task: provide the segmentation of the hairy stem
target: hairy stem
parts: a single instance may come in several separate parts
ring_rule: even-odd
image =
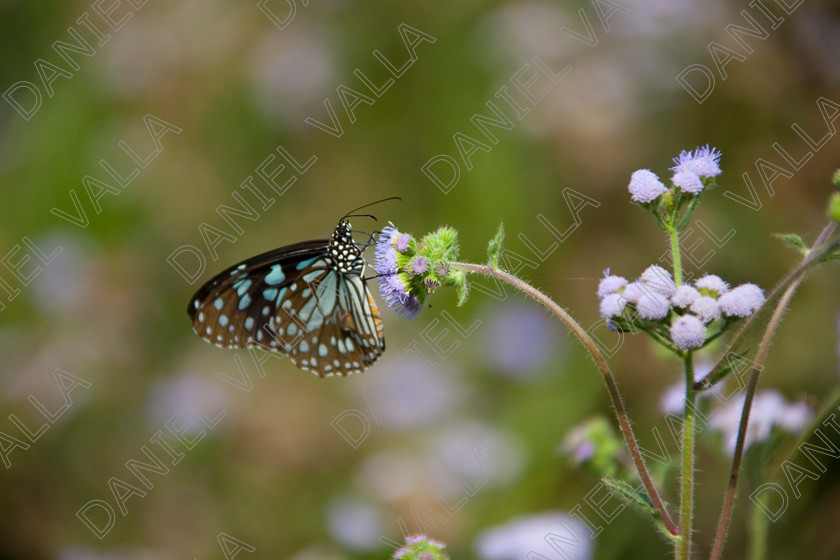
[[[677,543],[677,559],[682,560],[688,560],[691,554],[691,550],[694,507],[694,476],[696,413],[695,403],[697,392],[693,389],[694,373],[692,353],[688,353],[684,358],[685,368],[685,382],[686,390],[682,444],[680,526],[681,541]]]
[[[522,280],[499,269],[495,269],[489,266],[467,263],[451,262],[451,266],[468,272],[486,275],[507,283],[543,305],[565,324],[580,341],[594,360],[606,384],[610,398],[618,420],[619,426],[643,484],[655,509],[659,512],[663,525],[672,536],[679,535],[679,530],[670,517],[663,503],[645,464],[615,380],[608,366],[596,344],[587,333],[565,310],[543,293]]]

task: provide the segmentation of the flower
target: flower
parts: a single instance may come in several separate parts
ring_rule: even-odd
[[[399,314],[406,318],[416,318],[422,307],[422,301],[413,291],[409,276],[399,270],[401,254],[400,246],[408,247],[408,235],[401,233],[391,224],[383,229],[376,244],[374,267],[379,274],[380,294],[389,306],[396,309]]]
[[[633,282],[628,284],[627,284],[622,292],[623,297],[630,303],[636,303],[645,295],[646,291],[639,282]]]
[[[387,274],[396,272],[397,268],[397,262],[396,253],[393,247],[393,238],[400,235],[398,230],[390,222],[389,225],[383,228],[376,245],[374,268],[381,274]]]
[[[375,548],[380,544],[378,538],[382,533],[384,525],[381,510],[367,503],[357,499],[345,497],[335,499],[328,505],[327,520],[327,526],[332,537],[344,545],[356,551],[367,551]]]
[[[720,317],[721,311],[718,303],[714,298],[707,296],[699,296],[690,306],[690,311],[700,318],[704,323],[708,323]]]
[[[680,308],[685,308],[692,304],[695,300],[701,296],[700,292],[693,287],[687,285],[683,285],[678,287],[675,293],[671,297],[671,302],[673,306]]]
[[[763,292],[759,287],[754,284],[749,283],[747,284],[739,285],[720,297],[718,301],[721,310],[725,316],[746,317],[750,315],[761,307],[765,300]]]
[[[602,299],[600,305],[600,313],[603,318],[608,319],[617,316],[621,314],[627,302],[626,298],[622,294],[612,293]]]
[[[636,202],[645,203],[650,203],[668,190],[655,173],[646,169],[642,169],[636,171],[632,174],[628,189],[631,194],[631,199]]]
[[[670,329],[671,339],[677,347],[683,350],[689,350],[699,348],[705,342],[706,328],[702,321],[697,317],[693,315],[683,315],[674,321],[671,325]]]
[[[422,257],[417,257],[414,261],[412,265],[412,272],[417,275],[423,274],[427,268],[427,262],[426,258]]]
[[[390,222],[379,234],[376,244],[374,266],[378,274],[381,295],[389,306],[396,309],[404,318],[416,318],[428,293],[432,293],[442,285],[455,288],[458,295],[458,305],[462,305],[466,300],[467,295],[466,272],[449,265],[458,258],[458,232],[450,227],[444,226],[426,235],[418,241],[409,234],[401,232]]]
[[[642,295],[636,304],[637,311],[642,318],[650,320],[658,320],[666,317],[670,308],[670,303],[667,297],[661,294],[654,292],[647,292]]]
[[[601,299],[610,294],[616,293],[617,292],[627,285],[627,280],[621,277],[613,275],[606,276],[600,281],[598,289],[598,297]]]
[[[729,285],[718,276],[708,274],[695,281],[694,286],[702,293],[714,297],[718,297],[729,290]]]
[[[722,172],[719,165],[719,161],[722,154],[715,148],[711,148],[707,145],[701,148],[699,147],[692,152],[684,150],[677,157],[673,159],[676,165],[670,169],[675,172],[675,177],[679,172],[687,171],[692,172],[700,178],[711,178],[717,176]],[[677,185],[676,180],[671,180]]]
[[[657,265],[651,265],[641,275],[640,280],[649,288],[654,291],[667,297],[672,296],[677,288],[675,283],[670,273],[663,268]]]
[[[396,247],[399,252],[404,253],[409,249],[410,236],[407,234],[403,234],[398,238],[396,243]]]
[[[697,174],[691,171],[679,171],[672,176],[672,181],[683,193],[697,195],[702,191],[704,187],[703,182]]]

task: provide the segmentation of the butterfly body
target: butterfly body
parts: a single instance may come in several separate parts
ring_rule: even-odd
[[[209,342],[222,347],[259,347],[287,355],[296,366],[321,376],[342,375],[362,371],[376,360],[385,349],[383,329],[378,309],[362,276],[365,265],[361,249],[352,238],[350,224],[342,219],[329,239],[306,241],[266,252],[224,270],[201,287],[192,298],[188,308],[195,332]]]

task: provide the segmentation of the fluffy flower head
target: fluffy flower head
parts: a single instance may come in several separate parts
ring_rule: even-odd
[[[653,201],[661,195],[666,192],[667,188],[660,180],[656,174],[646,169],[636,170],[632,175],[628,188],[631,195],[631,199],[636,202],[645,203],[649,203]]]
[[[600,281],[598,289],[598,297],[601,299],[610,294],[618,292],[627,285],[627,280],[621,277],[612,275],[606,276]]]
[[[725,316],[746,317],[750,315],[761,307],[765,300],[763,292],[759,287],[752,283],[740,285],[721,296],[718,301],[721,310]]]
[[[679,348],[683,350],[689,350],[699,348],[705,342],[706,332],[706,328],[702,321],[697,317],[692,315],[683,315],[673,322],[670,329],[671,338],[674,344]]]
[[[688,171],[693,173],[700,178],[711,178],[720,174],[721,170],[719,163],[722,154],[715,148],[710,148],[707,144],[706,146],[697,148],[692,152],[684,150],[673,160],[676,165],[670,169],[676,174],[683,171]]]

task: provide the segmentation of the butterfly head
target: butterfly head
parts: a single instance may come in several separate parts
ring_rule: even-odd
[[[329,242],[328,252],[330,256],[335,262],[338,269],[343,273],[360,273],[364,266],[364,261],[361,255],[362,251],[353,238],[351,224],[345,220],[341,220],[334,230]]]

